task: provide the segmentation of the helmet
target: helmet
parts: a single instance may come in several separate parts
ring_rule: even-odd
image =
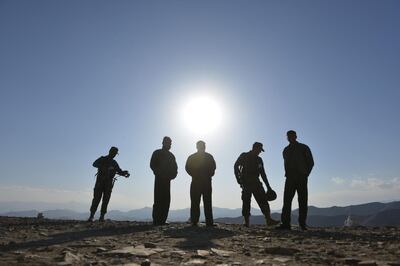
[[[266,193],[266,197],[268,201],[274,201],[277,197],[277,195],[275,191],[271,189],[268,189]]]

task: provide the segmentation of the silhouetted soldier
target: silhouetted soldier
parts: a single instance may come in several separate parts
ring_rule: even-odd
[[[101,214],[99,220],[100,221],[104,221],[104,217],[107,211],[107,207],[111,196],[112,190],[114,183],[114,178],[116,174],[123,176],[128,177],[130,176],[129,172],[121,170],[118,164],[114,159],[118,152],[118,148],[114,147],[111,147],[107,156],[103,156],[97,159],[93,164],[94,167],[98,168],[96,183],[94,189],[94,195],[91,206],[90,211],[90,216],[88,221],[93,221],[94,216],[99,204],[102,198]]]
[[[278,221],[272,219],[271,216],[270,209],[266,193],[260,180],[259,179],[260,174],[268,189],[271,189],[264,168],[263,161],[259,154],[264,151],[262,143],[256,142],[254,144],[251,151],[242,153],[234,164],[234,172],[238,183],[242,189],[242,214],[244,218],[244,223],[247,228],[249,226],[249,222],[252,194],[254,196],[261,210],[265,217],[266,223],[269,226],[278,224]]]
[[[152,216],[154,225],[164,225],[167,219],[170,206],[170,181],[177,176],[177,165],[175,157],[170,151],[172,140],[168,137],[163,137],[162,148],[157,150],[153,152],[150,163],[150,167],[155,175],[154,196],[154,202]]]
[[[185,168],[187,173],[192,177],[191,188],[190,186],[191,208],[191,222],[195,227],[198,223],[200,215],[200,205],[201,195],[203,198],[204,212],[207,226],[213,226],[212,201],[212,176],[214,176],[216,168],[216,164],[214,159],[212,155],[206,152],[206,146],[204,141],[198,141],[196,145],[197,149],[197,152],[189,156],[187,160]]]
[[[284,192],[284,200],[281,218],[281,225],[276,229],[291,229],[291,206],[293,198],[297,190],[299,207],[299,215],[298,219],[299,225],[302,230],[307,230],[306,220],[307,214],[308,189],[307,188],[308,178],[314,165],[313,157],[310,149],[307,145],[297,142],[297,136],[295,131],[291,130],[287,132],[287,138],[290,144],[284,149],[283,153],[285,172],[286,178]]]

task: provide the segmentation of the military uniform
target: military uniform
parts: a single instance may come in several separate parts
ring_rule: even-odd
[[[94,167],[98,168],[96,183],[94,189],[94,194],[90,210],[92,217],[96,212],[101,199],[102,199],[101,214],[102,218],[106,213],[108,204],[110,199],[113,186],[113,179],[116,174],[124,174],[124,171],[122,171],[118,164],[114,159],[109,156],[102,156],[96,160],[93,164]]]
[[[150,163],[150,166],[155,176],[154,195],[154,200],[152,216],[153,218],[153,223],[156,225],[161,225],[165,223],[167,219],[170,206],[170,181],[177,176],[177,165],[175,157],[171,152],[166,149],[160,149],[153,152]]]
[[[191,220],[192,224],[197,224],[199,220],[200,214],[200,204],[201,196],[203,196],[204,213],[207,225],[213,225],[212,200],[212,176],[214,175],[216,168],[216,164],[214,159],[212,155],[208,153],[204,152],[196,152],[188,157],[185,168],[187,172],[192,178],[190,190],[191,204]]]
[[[241,154],[235,163],[234,169],[236,178],[238,183],[241,184],[242,190],[242,214],[244,217],[248,217],[251,215],[250,211],[251,205],[251,197],[253,194],[262,212],[266,216],[270,217],[270,209],[265,190],[259,178],[260,174],[262,176],[268,187],[269,185],[267,181],[262,158],[250,151]]]
[[[284,202],[282,210],[281,219],[283,226],[290,227],[291,215],[291,206],[293,198],[297,190],[299,206],[299,214],[298,221],[300,226],[305,227],[306,223],[308,203],[308,190],[307,185],[308,181],[308,177],[314,165],[313,157],[310,149],[307,145],[297,142],[289,144],[284,150],[283,153],[286,181],[285,180],[284,198]]]

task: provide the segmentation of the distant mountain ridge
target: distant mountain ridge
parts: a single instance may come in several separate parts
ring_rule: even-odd
[[[123,221],[123,220],[130,221],[148,221],[152,220],[152,208],[148,207],[143,208],[134,210],[127,211],[111,210],[107,213],[106,218],[109,219]],[[44,217],[54,219],[69,219],[84,220],[89,217],[89,212],[79,212],[67,209],[56,209],[50,210],[42,211]],[[241,209],[238,208],[236,209],[213,207],[213,213],[215,218],[222,217],[236,217],[241,215]],[[186,209],[170,210],[168,218],[169,221],[187,221],[190,216],[190,208],[184,208]],[[25,211],[6,212],[0,213],[0,216],[21,217],[36,217],[40,211],[36,210],[29,210]],[[252,213],[259,215],[261,214],[261,210],[252,208]],[[204,217],[202,212],[200,219],[203,221]]]
[[[334,206],[325,208],[320,208],[313,206],[308,206],[308,215],[334,216],[341,215],[348,215],[367,216],[375,214],[381,211],[392,209],[400,209],[400,201],[393,201],[395,202],[384,203],[378,202],[374,202],[356,205],[352,205],[343,207]],[[291,213],[298,215],[298,208]]]
[[[386,203],[374,202],[363,204],[340,207],[336,206],[324,208],[309,206],[307,223],[311,226],[325,227],[328,226],[343,226],[345,219],[350,215],[355,223],[367,226],[375,226],[400,225],[400,200]],[[127,211],[112,210],[107,213],[107,219],[123,221],[152,221],[152,208],[148,207]],[[213,212],[216,222],[220,222],[236,224],[241,224],[243,221],[240,208],[233,209],[213,207]],[[79,212],[68,209],[54,209],[43,211],[44,217],[54,219],[67,219],[84,220],[88,218],[89,212]],[[190,208],[184,208],[186,209],[170,210],[168,218],[169,221],[187,221],[190,216]],[[35,210],[28,210],[26,211],[2,212],[0,216],[27,217],[36,217],[39,211]],[[265,221],[259,209],[252,209],[251,223],[256,224],[264,224]],[[292,223],[297,224],[298,208],[292,212]],[[280,219],[280,213],[274,212],[272,215],[274,219]],[[203,212],[200,219],[204,220]]]
[[[374,202],[363,204],[340,207],[336,206],[325,208],[320,208],[313,206],[309,206],[307,222],[309,226],[325,227],[338,226],[343,226],[346,218],[350,216],[355,224],[366,226],[400,226],[400,201],[386,203]],[[227,218],[220,218],[216,219],[217,222],[221,222],[239,224],[243,222],[242,217],[233,218],[229,217]],[[251,224],[264,224],[265,222],[264,218],[261,214],[260,216],[251,216]],[[291,224],[297,224],[298,214],[298,209],[292,211]],[[276,219],[280,219],[280,214],[274,213],[271,215]]]

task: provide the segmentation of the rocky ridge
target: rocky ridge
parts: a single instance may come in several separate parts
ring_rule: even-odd
[[[7,265],[202,265],[359,265],[400,265],[400,227],[369,228],[365,227],[347,228],[313,228],[304,232],[296,229],[289,231],[278,231],[263,225],[254,225],[249,228],[238,225],[219,224],[215,227],[209,228],[203,225],[193,227],[185,223],[174,223],[164,226],[154,227],[149,223],[112,221],[89,223],[81,221],[51,220],[44,219],[0,217],[0,265]]]

